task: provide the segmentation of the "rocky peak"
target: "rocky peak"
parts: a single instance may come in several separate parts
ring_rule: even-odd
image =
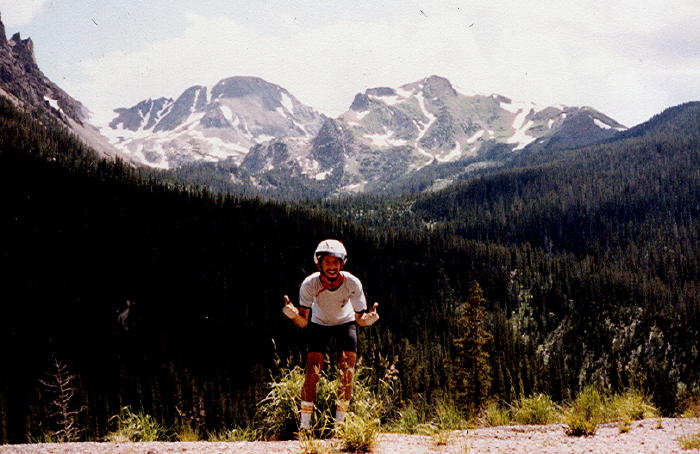
[[[149,99],[140,102],[136,105],[130,108],[118,108],[113,111],[119,115],[109,123],[110,128],[117,129],[121,124],[124,129],[135,131],[141,128],[146,129],[152,128],[156,123],[165,106],[173,102],[171,98],[162,97],[155,100]]]
[[[396,95],[396,91],[392,88],[388,87],[377,87],[373,88],[370,88],[365,91],[365,95],[380,96],[378,97],[385,96],[392,96]]]
[[[425,97],[436,97],[440,98],[445,97],[456,97],[458,94],[449,81],[449,80],[443,77],[433,75],[423,79],[423,89]]]
[[[349,109],[359,112],[367,110],[374,100],[370,97],[382,98],[380,97],[397,96],[395,89],[388,87],[374,87],[366,89],[364,93],[357,93]]]
[[[312,157],[318,161],[323,169],[330,168],[343,163],[345,158],[344,154],[350,144],[351,140],[350,136],[345,133],[340,122],[333,119],[327,118],[316,136],[312,141]]]
[[[349,109],[359,112],[366,110],[369,106],[370,101],[368,96],[365,94],[357,93]]]
[[[291,99],[288,92],[278,85],[268,82],[263,79],[258,77],[242,76],[236,76],[220,80],[212,89],[212,100],[220,98],[235,98],[254,97],[259,99],[265,109],[272,111],[283,105],[283,96]]]
[[[184,120],[192,113],[201,111],[206,105],[207,87],[197,85],[189,88],[182,93],[175,102],[168,113],[154,128],[154,132],[171,130],[181,125]]]
[[[212,90],[212,98],[216,98],[223,96],[233,98],[256,94],[270,90],[275,85],[269,83],[262,79],[257,77],[237,76],[223,79],[216,84]]]
[[[512,100],[509,98],[498,94],[493,94],[489,97],[498,103],[512,104]]]
[[[30,37],[22,40],[19,31],[13,35],[8,44],[13,50],[22,64],[27,68],[33,67],[37,67],[37,63],[34,54],[34,46]]]

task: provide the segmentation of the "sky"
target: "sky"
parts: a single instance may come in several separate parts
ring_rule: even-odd
[[[175,98],[192,85],[212,85],[224,78],[234,76],[257,76],[288,89],[298,100],[334,118],[348,109],[356,93],[378,86],[397,87],[434,74],[444,76],[462,93],[500,94],[518,101],[529,101],[544,105],[592,106],[627,126],[639,124],[668,107],[700,98],[700,0],[556,0],[464,0],[460,1],[380,0],[285,0],[0,0],[0,12],[8,38],[19,31],[22,38],[32,37],[38,66],[50,79],[93,111],[95,123],[102,124],[115,116],[111,110],[162,96]]]

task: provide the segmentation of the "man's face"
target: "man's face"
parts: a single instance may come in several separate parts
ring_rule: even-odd
[[[341,260],[337,257],[327,255],[320,258],[320,270],[324,276],[330,280],[335,280],[338,276],[343,264]]]

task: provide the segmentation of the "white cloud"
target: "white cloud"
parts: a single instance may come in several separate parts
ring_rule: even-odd
[[[0,12],[3,23],[9,27],[17,27],[25,25],[29,23],[40,13],[45,2],[45,0],[0,0]]]

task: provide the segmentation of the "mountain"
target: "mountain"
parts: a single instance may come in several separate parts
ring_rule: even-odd
[[[454,164],[441,177],[441,181],[478,168],[500,166],[511,157],[525,151],[572,148],[605,140],[626,128],[609,117],[589,107],[545,106],[516,102],[504,96],[460,93],[445,77],[432,76],[395,88],[376,86],[356,95],[348,110],[337,118],[326,118],[300,103],[284,89],[258,78],[234,77],[218,82],[208,99],[206,87],[196,86],[187,90],[175,101],[164,98],[143,101],[132,107],[115,109],[117,116],[110,124],[115,145],[141,158],[148,165],[172,168],[197,161],[224,162],[237,165],[237,172],[230,174],[231,182],[269,193],[284,193],[287,197],[306,196],[320,197],[345,193],[388,191],[405,181],[443,164]],[[302,188],[298,194],[283,190],[290,186]],[[439,182],[429,179],[424,188]]]
[[[231,77],[220,81],[209,90],[203,86],[193,86],[184,91],[176,100],[169,98],[147,99],[129,108],[115,108],[116,116],[105,131],[110,137],[115,145],[145,165],[164,168],[175,168],[188,163],[200,161],[215,162],[230,159],[239,165],[254,145],[280,137],[296,140],[309,140],[318,133],[324,118],[321,114],[300,102],[284,88],[255,77]]]
[[[0,95],[22,110],[30,111],[45,121],[57,121],[79,137],[102,155],[111,158],[116,156],[125,157],[89,122],[90,112],[81,103],[73,98],[44,75],[37,63],[34,53],[34,44],[30,38],[22,39],[19,33],[15,33],[8,41],[6,37],[4,25],[0,18]]]
[[[589,107],[539,106],[533,103],[518,103],[499,95],[461,94],[443,77],[431,76],[422,80],[395,88],[384,87],[372,88],[356,95],[349,110],[335,119],[327,119],[316,137],[308,143],[291,142],[281,138],[254,147],[241,165],[260,186],[271,188],[265,181],[267,176],[280,174],[286,168],[288,177],[309,181],[325,182],[321,195],[363,192],[386,192],[399,185],[429,172],[434,175],[438,167],[443,168],[440,185],[448,177],[454,179],[460,174],[484,167],[497,167],[522,151],[532,152],[544,149],[577,147],[608,139],[625,128],[613,119]],[[437,179],[430,179],[424,187],[431,187]],[[276,179],[278,185],[287,184],[287,180]]]

